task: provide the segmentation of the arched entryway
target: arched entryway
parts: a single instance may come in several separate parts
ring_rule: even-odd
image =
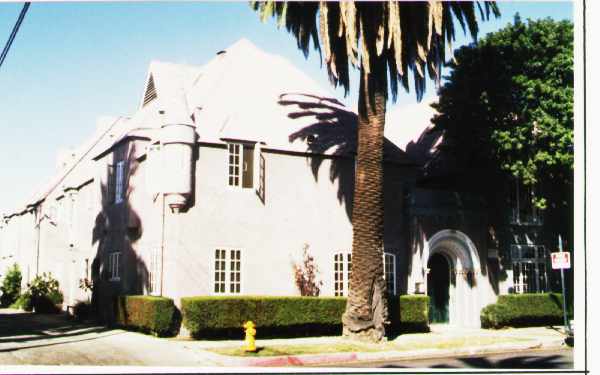
[[[448,323],[455,326],[464,327],[476,327],[480,325],[480,315],[481,308],[490,302],[486,295],[485,278],[481,274],[481,268],[478,252],[471,240],[464,233],[454,230],[443,230],[433,235],[428,241],[422,261],[427,274],[427,285],[426,289],[430,298],[430,321],[434,323]]]
[[[450,282],[451,264],[447,258],[439,252],[430,257],[428,264],[429,271],[427,277],[427,293],[430,298],[429,309],[429,320],[433,323],[449,323]]]

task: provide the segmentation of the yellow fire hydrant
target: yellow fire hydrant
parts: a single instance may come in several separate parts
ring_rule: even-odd
[[[256,352],[255,338],[256,332],[255,325],[252,321],[248,321],[244,323],[243,327],[245,330],[245,342],[246,346],[242,349],[247,352]]]

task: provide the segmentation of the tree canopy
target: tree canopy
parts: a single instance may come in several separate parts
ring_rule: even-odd
[[[440,79],[441,66],[446,59],[446,47],[451,51],[456,32],[453,19],[457,20],[464,31],[468,30],[475,40],[479,29],[476,15],[478,10],[482,19],[488,19],[491,14],[499,16],[498,6],[492,1],[477,2],[457,1],[401,2],[393,1],[359,2],[350,1],[324,2],[271,1],[252,1],[251,5],[260,15],[263,21],[271,17],[277,17],[278,26],[284,26],[296,39],[298,47],[307,57],[311,44],[324,58],[331,83],[335,86],[342,86],[347,94],[350,86],[349,75],[350,67],[363,68],[369,75],[376,59],[383,57],[388,74],[378,75],[378,79],[389,83],[390,92],[395,101],[399,84],[409,91],[409,71],[414,71],[414,88],[418,99],[425,92],[426,74],[435,81]]]
[[[395,1],[357,2],[351,1],[329,2],[262,1],[251,3],[263,19],[277,17],[279,26],[283,25],[296,39],[298,47],[307,55],[311,44],[323,55],[331,83],[335,86],[341,85],[347,94],[350,86],[349,71],[353,66],[361,71],[358,102],[357,141],[354,174],[354,190],[352,206],[353,241],[352,246],[352,270],[346,311],[342,317],[345,334],[374,341],[381,340],[385,332],[384,326],[388,317],[383,266],[383,154],[386,103],[390,92],[395,100],[399,85],[409,90],[409,71],[413,72],[415,93],[420,99],[425,89],[426,75],[439,81],[442,64],[446,59],[446,48],[455,37],[454,18],[475,38],[478,30],[475,3],[482,18],[487,19],[490,13],[500,14],[494,2],[485,2],[483,7],[477,2],[445,2],[432,0],[428,2],[401,2]]]
[[[464,163],[474,160],[493,167],[518,179],[523,185],[536,186],[534,202],[538,208],[547,208],[552,187],[557,184],[572,183],[573,154],[573,24],[568,21],[555,21],[550,19],[522,22],[517,13],[513,23],[498,31],[487,35],[478,44],[465,46],[456,51],[454,60],[449,65],[452,69],[439,93],[439,102],[432,105],[440,113],[432,120],[436,128],[445,131],[445,141],[441,152],[448,152]]]

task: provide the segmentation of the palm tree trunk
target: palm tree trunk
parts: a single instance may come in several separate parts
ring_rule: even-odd
[[[385,284],[383,276],[383,150],[385,115],[387,95],[387,79],[385,61],[379,57],[371,58],[371,74],[367,74],[362,63],[359,99],[358,142],[352,215],[353,232],[352,269],[349,294],[346,310],[342,318],[344,326],[344,335],[371,341],[380,341],[385,335],[384,323],[387,319],[387,306]]]

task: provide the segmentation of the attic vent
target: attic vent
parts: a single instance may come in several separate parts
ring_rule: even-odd
[[[150,75],[144,97],[143,107],[149,103],[153,100],[157,98],[157,96],[154,82],[153,77],[154,76]]]

